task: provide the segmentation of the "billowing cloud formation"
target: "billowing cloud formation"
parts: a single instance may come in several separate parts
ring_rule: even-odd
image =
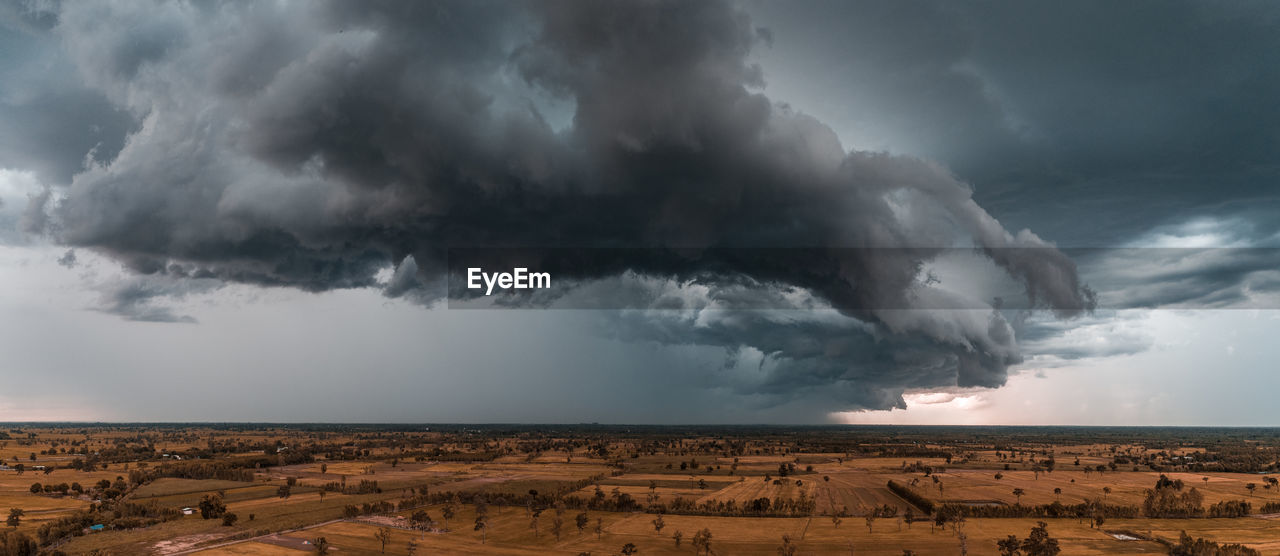
[[[1012,329],[997,311],[894,311],[873,309],[879,299],[894,307],[925,309],[945,290],[922,295],[921,265],[936,251],[956,245],[975,247],[1023,287],[1037,305],[1071,316],[1094,304],[1070,259],[1028,230],[1011,233],[974,201],[969,187],[939,165],[915,158],[846,150],[823,122],[773,103],[759,91],[766,78],[748,57],[765,36],[742,11],[725,2],[366,3],[61,4],[55,11],[25,11],[31,32],[58,44],[86,89],[132,117],[118,151],[79,154],[85,165],[66,185],[33,203],[31,224],[72,247],[93,249],[122,261],[146,280],[125,284],[112,308],[135,319],[174,320],[176,316],[138,311],[139,301],[228,281],[316,290],[384,286],[387,295],[437,299],[448,247],[801,247],[831,249],[789,270],[764,262],[715,261],[718,274],[702,274],[692,310],[627,312],[615,324],[620,337],[725,347],[736,365],[752,357],[765,375],[735,382],[735,389],[780,400],[820,391],[834,408],[900,406],[902,389],[941,386],[999,386],[1020,355]],[[700,307],[727,294],[774,295],[790,286],[806,290],[821,304],[870,308],[839,313],[736,312],[733,303]],[[640,260],[627,269],[654,288],[683,270]],[[917,248],[911,256],[859,259],[848,248]],[[557,107],[569,107],[572,123],[562,129],[552,124]],[[574,277],[588,281],[618,278],[613,270]],[[738,293],[743,277],[766,286]],[[394,264],[389,283],[377,277]]]
[[[1273,31],[1280,18],[1280,5],[1267,2],[1236,2],[1228,5],[1189,1],[983,3],[924,0],[897,2],[813,0],[800,9],[787,3],[747,0],[756,19],[776,32],[772,49],[758,53],[771,76],[769,90],[809,107],[854,144],[920,154],[943,162],[979,186],[977,200],[1009,225],[1028,223],[1063,245],[1108,246],[1124,242],[1152,225],[1207,215],[1247,214],[1272,233],[1276,232],[1274,187],[1280,153],[1276,148],[1280,111],[1270,99],[1280,94],[1280,36]]]

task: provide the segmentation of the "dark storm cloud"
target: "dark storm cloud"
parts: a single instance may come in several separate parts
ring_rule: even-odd
[[[1069,250],[1082,265],[1093,283],[1101,289],[1101,305],[1114,308],[1269,309],[1280,308],[1280,248],[1260,247],[1163,248],[1153,247],[1086,250]]]
[[[779,1],[748,4],[760,23],[775,29],[773,50],[778,70],[813,79],[807,86],[786,89],[802,97],[842,133],[901,152],[917,153],[945,162],[975,187],[975,199],[1009,226],[1029,226],[1060,244],[1099,247],[1116,245],[1152,226],[1203,216],[1241,215],[1274,234],[1280,224],[1273,216],[1280,205],[1273,185],[1280,177],[1280,109],[1272,99],[1280,95],[1280,6],[1273,2],[1046,2],[806,2],[803,9]]]
[[[37,172],[43,182],[65,184],[91,160],[110,160],[123,146],[124,138],[134,123],[129,113],[112,104],[101,92],[85,87],[49,32],[56,22],[55,4],[33,2],[7,2],[0,6],[0,50],[8,60],[0,66],[0,123],[0,167],[19,168]]]
[[[1041,315],[1023,313],[1014,319],[1013,326],[1017,331],[1020,347],[1028,357],[1027,366],[1038,368],[1058,366],[1077,360],[1133,355],[1146,351],[1156,343],[1144,320],[1149,315],[1143,311],[1123,311],[1101,310],[1095,313],[1069,322],[1045,318]]]
[[[387,295],[438,299],[447,247],[811,247],[818,255],[779,272],[779,261],[714,261],[720,274],[700,277],[695,303],[714,298],[728,314],[710,321],[716,311],[624,314],[616,323],[618,337],[724,347],[736,369],[743,358],[758,357],[763,376],[733,378],[734,391],[775,403],[818,393],[829,408],[900,406],[903,388],[1002,385],[1008,366],[1022,360],[1012,329],[997,311],[894,311],[870,309],[782,320],[776,315],[734,311],[730,295],[775,295],[790,285],[812,293],[818,306],[850,299],[899,299],[895,306],[929,309],[928,296],[919,297],[921,264],[956,242],[979,248],[1039,305],[1069,317],[1093,306],[1092,294],[1080,281],[1073,262],[1028,230],[1012,233],[973,200],[970,188],[942,166],[916,158],[844,150],[829,126],[761,94],[767,76],[748,57],[766,36],[745,13],[724,2],[362,3],[64,4],[51,31],[87,87],[138,122],[117,154],[91,160],[56,197],[32,204],[59,242],[113,256],[139,275],[107,292],[107,309],[138,320],[183,320],[151,302],[230,281],[310,290],[382,286]],[[625,266],[650,287],[667,288],[681,266],[638,260]],[[841,247],[919,247],[912,256],[868,260],[842,255]],[[572,105],[572,124],[559,130],[542,109],[547,97]],[[614,279],[624,268],[573,276],[586,282]],[[744,279],[765,282],[765,287],[739,291]],[[389,282],[377,276],[395,265]]]

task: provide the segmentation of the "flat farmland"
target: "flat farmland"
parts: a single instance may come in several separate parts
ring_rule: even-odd
[[[917,492],[931,499],[960,502],[980,502],[995,501],[1011,505],[1019,500],[1013,493],[1014,489],[1023,489],[1021,503],[1027,505],[1047,504],[1057,501],[1067,504],[1077,504],[1093,499],[1105,499],[1108,504],[1141,505],[1147,490],[1153,486],[1161,474],[1154,472],[1085,472],[1072,470],[1057,470],[1051,473],[1041,472],[1038,476],[1032,471],[974,470],[950,470],[937,475],[943,486],[941,491],[928,479],[921,479]],[[1270,502],[1280,502],[1280,491],[1262,488],[1263,482],[1258,476],[1245,474],[1203,473],[1171,473],[1163,473],[1171,479],[1182,480],[1187,488],[1195,488],[1204,495],[1204,504],[1212,504],[1224,500],[1246,500],[1257,506]],[[1245,488],[1250,482],[1258,486],[1252,494]],[[1062,489],[1060,494],[1054,493],[1055,489]]]
[[[30,489],[33,483],[47,484],[78,483],[84,488],[88,488],[99,481],[104,480],[114,481],[118,474],[102,471],[89,473],[59,470],[49,474],[28,471],[20,474],[15,471],[0,471],[0,511],[8,512],[12,508],[19,508],[25,513],[16,530],[27,532],[35,531],[41,524],[69,514],[75,511],[87,508],[92,501],[88,496],[45,494],[33,494]]]
[[[768,429],[755,433],[733,428],[686,436],[618,429],[544,429],[493,432],[477,427],[423,431],[362,426],[346,431],[275,426],[24,428],[20,446],[10,437],[5,453],[52,463],[51,473],[0,471],[0,506],[24,510],[7,534],[32,536],[66,554],[309,554],[314,539],[324,536],[338,554],[383,554],[375,534],[385,525],[392,533],[385,554],[406,554],[411,539],[421,554],[618,554],[628,542],[645,554],[690,554],[695,533],[708,530],[714,554],[775,555],[785,536],[804,554],[917,554],[957,554],[962,540],[954,523],[943,529],[916,507],[914,524],[899,518],[911,506],[885,486],[892,479],[934,502],[968,502],[972,513],[960,526],[968,554],[995,555],[997,540],[1013,535],[1026,539],[1037,519],[977,517],[987,505],[1009,506],[1020,500],[1023,508],[1002,508],[1026,516],[1040,505],[1101,499],[1124,510],[1092,528],[1089,519],[1046,519],[1049,533],[1068,554],[1165,554],[1182,531],[1211,543],[1241,543],[1270,555],[1280,552],[1280,520],[1261,512],[1263,504],[1280,501],[1280,488],[1266,488],[1280,467],[1280,436],[1233,431],[1212,437],[1201,431],[1160,434],[1143,429],[1114,444],[1090,442],[1071,432],[1023,432],[1027,439],[1000,428],[982,431],[993,438],[938,429],[936,439],[883,443],[884,429]],[[1231,519],[1160,519],[1141,516],[1143,502],[1162,474],[1204,494],[1200,517],[1214,502],[1246,500],[1251,512]],[[754,500],[794,501],[804,497],[813,507],[784,504],[786,517],[757,517],[740,509]],[[176,510],[208,498],[219,501],[231,517],[174,516]],[[64,496],[29,492],[33,484],[79,483],[85,494]],[[1253,471],[1196,470],[1199,461],[1260,468]],[[898,515],[866,521],[861,514],[881,506],[895,507]],[[477,503],[489,508],[485,535],[475,528]],[[656,509],[646,506],[651,492],[666,509],[658,529]],[[419,530],[406,518],[425,512],[430,521]],[[1055,471],[1031,471],[1054,453]],[[87,458],[94,471],[75,470],[71,463]],[[836,524],[829,516],[845,508],[852,514]],[[588,521],[580,531],[574,517],[585,512]],[[105,525],[102,532],[88,532],[89,523]]]
[[[789,477],[778,479],[779,484],[775,484],[773,480],[765,481],[758,477],[745,477],[718,490],[704,495],[698,499],[699,504],[710,500],[724,501],[735,500],[740,504],[760,498],[774,499],[779,498],[797,498],[802,494],[809,499],[813,499],[819,486],[820,478],[816,481],[814,476],[804,476],[803,478]],[[797,485],[798,480],[801,484]]]
[[[853,515],[858,515],[868,509],[886,505],[897,508],[900,513],[910,508],[919,513],[907,502],[887,488],[887,482],[891,479],[902,482],[904,477],[900,475],[852,471],[825,474],[829,481],[823,480],[817,484],[817,511],[821,514],[831,514],[846,509]]]
[[[578,553],[615,554],[623,544],[633,544],[641,554],[677,555],[693,553],[689,538],[702,529],[712,532],[711,545],[716,553],[755,556],[775,556],[785,534],[802,554],[841,554],[849,552],[879,556],[900,556],[904,548],[923,554],[958,554],[962,542],[955,531],[932,530],[920,522],[910,527],[878,522],[870,531],[860,523],[846,523],[836,528],[829,522],[804,518],[731,518],[664,515],[665,526],[660,532],[655,529],[652,515],[638,514],[589,513],[591,525],[581,533],[572,524],[572,514],[565,513],[565,529],[557,540],[546,517],[540,518],[539,531],[535,534],[525,513],[508,511],[502,516],[492,516],[484,545],[471,526],[474,515],[465,511],[456,516],[452,531],[427,533],[393,528],[385,554],[405,554],[409,541],[416,543],[419,553],[526,555],[551,553],[574,554]],[[1166,554],[1166,549],[1156,542],[1120,540],[1108,533],[1068,520],[1050,520],[1048,529],[1059,542],[1065,554],[1092,556],[1109,555]],[[380,526],[364,523],[337,523],[284,535],[302,542],[324,537],[337,554],[383,554],[381,544],[375,537]],[[963,528],[968,554],[997,555],[996,542],[1011,534],[1024,536],[1037,522],[1023,519],[981,519],[968,521]],[[296,549],[257,543],[246,554],[300,554]],[[221,548],[199,554],[242,554]],[[677,548],[672,536],[677,530],[683,534],[681,546]],[[604,525],[598,538],[593,531],[596,518]]]

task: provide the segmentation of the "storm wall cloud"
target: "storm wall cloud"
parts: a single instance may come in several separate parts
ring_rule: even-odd
[[[989,180],[1036,204],[1044,193],[1019,191],[1007,176],[1050,182],[1064,174],[1111,175],[1084,131],[1049,138],[1067,147],[1046,147],[1036,125],[1048,122],[1009,80],[978,62],[1011,57],[1000,69],[1028,64],[999,48],[1004,36],[980,39],[953,21],[990,23],[978,8],[859,6],[854,40],[892,42],[874,20],[938,30],[930,41],[902,41],[902,51],[868,50],[860,60],[886,74],[926,59],[941,78],[905,101],[936,109],[910,117],[959,135],[935,134],[915,154],[851,148],[840,140],[845,129],[772,95],[769,51],[789,48],[771,25],[789,26],[772,5],[701,2],[477,2],[18,3],[2,12],[10,43],[47,60],[39,78],[5,90],[0,164],[35,172],[44,188],[26,206],[21,229],[59,244],[71,269],[82,251],[120,261],[132,275],[100,284],[101,310],[139,321],[189,323],[194,320],[155,303],[237,284],[318,292],[369,288],[437,310],[448,294],[449,249],[508,249],[536,259],[539,248],[634,249],[652,254],[567,267],[568,296],[610,296],[624,309],[603,312],[600,333],[626,341],[723,349],[725,356],[722,388],[763,407],[810,399],[817,411],[903,407],[903,391],[1000,386],[1026,355],[1018,340],[1028,311],[1044,311],[1065,328],[1100,302],[1075,259],[1033,230],[1007,226],[984,206],[1007,198],[980,194],[970,180]],[[1020,301],[1009,305],[931,275],[930,266],[957,248],[974,252],[988,271],[1015,285]],[[1137,153],[1132,172],[1147,175],[1183,150]],[[915,86],[899,77],[856,85],[869,98]],[[859,51],[831,43],[828,55],[853,57]],[[832,61],[815,54],[796,63],[819,68]],[[1216,154],[1204,160],[1241,169],[1229,156]],[[1170,288],[1148,294],[1203,298]],[[1251,160],[1264,156],[1256,145],[1237,154]],[[1045,153],[1071,153],[1069,168]],[[1238,122],[1238,114],[1224,107],[1222,122]],[[1124,291],[1136,280],[1128,278],[1107,291]]]

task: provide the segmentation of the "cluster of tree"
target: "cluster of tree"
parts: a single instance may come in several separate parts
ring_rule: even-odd
[[[1170,552],[1170,556],[1261,556],[1260,551],[1238,544],[1221,544],[1201,538],[1193,539],[1183,530],[1180,535],[1179,543],[1172,546]]]
[[[559,482],[554,491],[541,492],[532,488],[526,492],[495,493],[491,492],[451,492],[445,491],[429,492],[427,486],[402,499],[400,505],[407,508],[425,505],[434,505],[452,502],[456,504],[481,502],[501,506],[521,506],[529,508],[546,508],[561,504],[567,508],[580,509],[595,509],[617,511],[634,511],[642,508],[627,494],[617,492],[611,497],[605,497],[597,486],[597,496],[587,500],[574,496],[567,495],[587,487],[603,479],[601,474],[580,480]]]
[[[1221,501],[1210,506],[1207,513],[1208,517],[1215,518],[1235,518],[1248,516],[1251,512],[1251,503],[1241,500],[1233,501]]]
[[[903,446],[881,446],[876,449],[880,457],[907,458],[940,458],[945,459],[949,464],[952,458],[952,453],[948,451],[931,448]]]
[[[901,469],[904,473],[923,473],[926,477],[937,473],[943,473],[946,471],[946,467],[928,465],[918,460],[913,463],[902,462]]]
[[[0,554],[7,556],[36,556],[39,551],[38,543],[26,534],[15,531],[0,531]]]
[[[106,528],[115,530],[141,528],[180,518],[182,513],[174,508],[162,507],[154,503],[142,504],[129,502],[106,503],[91,505],[88,510],[81,510],[41,525],[37,531],[38,543],[46,546],[66,537],[82,535],[89,526],[102,523]]]
[[[363,479],[358,483],[354,485],[347,485],[344,475],[342,482],[330,482],[326,483],[321,486],[322,491],[343,493],[344,494],[374,494],[383,492],[381,488],[376,480],[369,480]]]
[[[73,470],[90,472],[96,470],[99,466],[106,467],[99,459],[97,455],[89,455],[84,458],[74,458],[67,466]]]
[[[137,484],[143,484],[159,478],[210,479],[253,482],[255,465],[245,460],[220,460],[214,461],[168,462],[153,466],[130,470],[130,482]]]
[[[1267,502],[1261,506],[1260,513],[1267,514],[1280,513],[1280,502]]]
[[[155,458],[156,454],[154,446],[146,445],[117,444],[117,445],[101,447],[94,453],[90,453],[87,447],[81,449],[81,453],[86,456],[83,468],[90,471],[96,466],[100,466],[101,462],[116,463],[130,462]]]
[[[1154,489],[1146,490],[1146,496],[1143,503],[1143,512],[1147,517],[1164,518],[1183,518],[1196,517],[1203,514],[1203,495],[1194,488],[1184,491],[1184,485],[1181,479],[1173,480],[1164,475],[1160,475]]]
[[[926,514],[934,513],[934,503],[930,500],[918,494],[912,489],[893,480],[889,480],[887,485],[890,490],[922,511]]]
[[[684,515],[703,515],[733,517],[740,516],[767,517],[791,517],[812,515],[816,508],[816,500],[808,497],[802,490],[797,498],[781,497],[770,498],[762,497],[739,504],[735,499],[722,500],[711,499],[699,504],[695,500],[677,497],[669,503],[654,503],[645,509],[651,513],[668,513]]]
[[[1206,457],[1213,459],[1206,461],[1198,461],[1188,465],[1188,469],[1195,472],[1212,471],[1247,473],[1272,472],[1280,469],[1280,450],[1272,446],[1245,444],[1216,446]]]
[[[877,507],[874,506],[865,513],[878,518],[892,518],[897,517],[899,509],[895,506],[887,504]]]
[[[1026,539],[1020,540],[1014,535],[1010,535],[1005,539],[998,541],[997,545],[1002,556],[1055,556],[1060,553],[1061,549],[1057,540],[1050,537],[1047,531],[1047,524],[1039,521],[1036,526],[1031,529],[1030,533]]]
[[[938,506],[936,510],[950,515],[969,518],[1076,518],[1083,519],[1092,518],[1096,516],[1122,518],[1134,518],[1140,515],[1141,509],[1135,506],[1109,505],[1096,501],[1092,501],[1076,504],[1064,504],[1056,501],[1052,503],[1032,506],[1019,504],[1011,505],[971,505],[948,503]]]
[[[216,494],[205,495],[197,506],[203,519],[213,519],[222,517],[228,511],[221,495]]]
[[[29,490],[33,494],[56,494],[64,496],[71,492],[79,494],[85,491],[80,483],[76,482],[69,484],[64,482],[57,484],[42,484],[37,482],[32,484]]]
[[[367,502],[360,505],[346,505],[344,508],[344,517],[349,518],[353,518],[362,515],[369,515],[396,511],[397,507],[394,503],[387,501],[378,501],[374,502]]]
[[[503,455],[500,451],[481,451],[475,452],[469,451],[437,449],[429,451],[415,454],[410,456],[416,461],[463,462],[469,463],[488,462],[492,461]]]

